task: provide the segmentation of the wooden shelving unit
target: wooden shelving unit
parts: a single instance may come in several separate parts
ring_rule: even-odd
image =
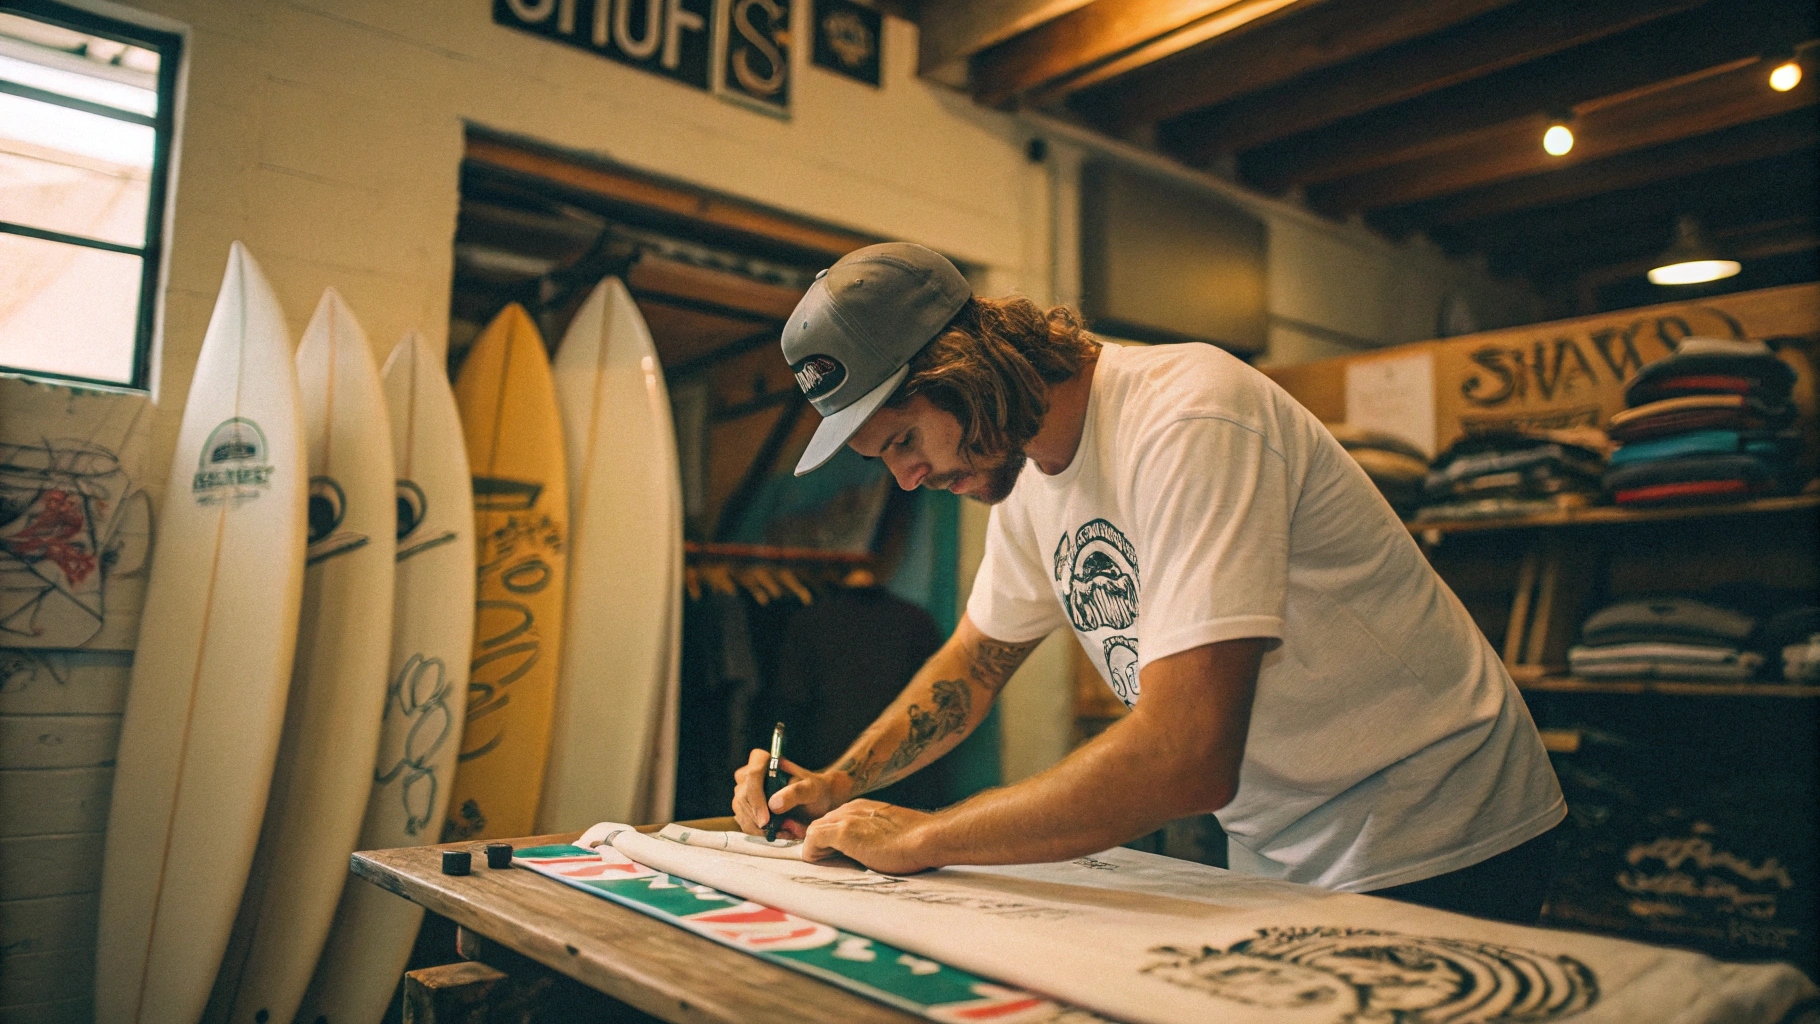
[[[1578,631],[1588,595],[1606,571],[1602,558],[1617,540],[1616,536],[1582,534],[1578,528],[1620,528],[1673,523],[1707,532],[1704,522],[1723,530],[1722,521],[1750,518],[1762,521],[1806,514],[1809,522],[1820,507],[1820,492],[1741,502],[1653,509],[1630,509],[1608,506],[1566,508],[1546,513],[1497,519],[1440,520],[1407,524],[1433,558],[1447,536],[1507,531],[1520,535],[1522,553],[1513,566],[1516,579],[1500,654],[1521,688],[1531,692],[1748,697],[1820,697],[1820,686],[1803,686],[1767,681],[1745,683],[1580,679],[1565,673],[1567,650]]]
[[[1742,683],[1720,682],[1698,682],[1648,679],[1628,680],[1583,679],[1569,676],[1544,676],[1527,680],[1518,680],[1519,688],[1526,691],[1595,694],[1639,694],[1650,693],[1685,696],[1760,697],[1805,698],[1820,697],[1820,685],[1807,685],[1761,681]]]
[[[1807,509],[1820,509],[1820,492],[1788,496],[1764,498],[1743,502],[1648,509],[1631,509],[1613,506],[1595,506],[1571,508],[1519,517],[1475,519],[1410,520],[1406,525],[1415,534],[1443,534],[1482,531],[1605,525],[1619,525],[1785,512]]]

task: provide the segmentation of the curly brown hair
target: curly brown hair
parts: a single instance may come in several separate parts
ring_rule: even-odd
[[[1098,354],[1100,343],[1085,330],[1077,312],[1064,305],[1045,310],[1024,296],[998,299],[971,297],[936,337],[911,359],[907,377],[885,404],[899,408],[920,395],[958,420],[962,433],[961,450],[974,456],[994,458],[1021,451],[1036,435],[1048,408],[1048,388],[1073,377]]]

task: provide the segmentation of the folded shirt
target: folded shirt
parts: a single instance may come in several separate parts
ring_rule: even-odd
[[[1753,679],[1763,662],[1761,654],[1732,647],[1666,643],[1636,643],[1598,647],[1576,646],[1568,654],[1570,668],[1575,675],[1594,678],[1648,678],[1739,681]]]
[[[1646,365],[1624,386],[1627,405],[1637,407],[1663,399],[1703,393],[1726,393],[1750,396],[1769,403],[1786,402],[1794,381],[1794,371],[1761,342],[1700,338],[1684,338],[1673,355]]]
[[[1420,462],[1426,467],[1428,459],[1426,454],[1413,443],[1402,437],[1387,432],[1368,429],[1344,423],[1327,423],[1323,423],[1338,441],[1349,451],[1363,449],[1398,453]]]
[[[1792,460],[1799,451],[1799,434],[1712,429],[1694,431],[1625,444],[1610,456],[1610,465],[1615,468],[1641,462],[1701,454],[1744,453],[1771,460]]]
[[[1605,487],[1619,504],[1646,504],[1717,497],[1743,497],[1770,492],[1778,486],[1778,475],[1786,469],[1780,462],[1745,453],[1711,453],[1650,460],[1615,467],[1603,477]]]
[[[1820,683],[1820,633],[1816,633],[1801,643],[1783,647],[1781,652],[1784,678],[1790,682],[1799,683]]]
[[[1719,642],[1719,646],[1740,646],[1750,637],[1757,625],[1757,618],[1737,610],[1685,595],[1659,595],[1625,600],[1604,606],[1584,620],[1581,633],[1583,646],[1604,646],[1638,639],[1637,634],[1648,634],[1650,639],[1705,639]]]
[[[1598,479],[1606,467],[1601,453],[1582,448],[1554,443],[1542,443],[1512,450],[1492,450],[1446,457],[1428,475],[1424,483],[1425,490],[1432,495],[1448,494],[1459,481],[1475,477],[1513,471],[1536,470],[1542,475],[1577,475],[1590,480]]]
[[[1715,428],[1745,430],[1774,429],[1785,426],[1794,419],[1795,409],[1790,403],[1770,404],[1743,394],[1697,394],[1660,400],[1614,413],[1609,420],[1608,431],[1611,440],[1622,443],[1689,430]]]
[[[1427,461],[1402,452],[1375,448],[1348,449],[1348,452],[1375,481],[1394,481],[1417,485],[1423,481],[1429,471]]]
[[[1462,519],[1491,519],[1516,517],[1553,512],[1565,508],[1585,507],[1588,503],[1588,496],[1582,492],[1571,492],[1548,497],[1533,498],[1505,496],[1442,502],[1423,506],[1414,517],[1416,522]]]

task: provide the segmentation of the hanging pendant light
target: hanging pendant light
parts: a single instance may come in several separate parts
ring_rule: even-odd
[[[1704,283],[1733,276],[1740,272],[1741,264],[1734,260],[1720,258],[1703,240],[1697,220],[1693,216],[1683,215],[1676,220],[1676,241],[1657,259],[1657,265],[1646,274],[1651,282],[1658,285],[1684,285]]]
[[[1542,147],[1548,155],[1556,157],[1564,156],[1573,149],[1575,139],[1571,127],[1574,115],[1569,111],[1560,111],[1550,115],[1550,124],[1542,138]]]

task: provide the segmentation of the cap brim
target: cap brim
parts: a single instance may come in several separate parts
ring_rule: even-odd
[[[794,471],[796,476],[804,475],[826,463],[892,395],[908,374],[909,366],[901,367],[883,382],[851,405],[823,418]]]

